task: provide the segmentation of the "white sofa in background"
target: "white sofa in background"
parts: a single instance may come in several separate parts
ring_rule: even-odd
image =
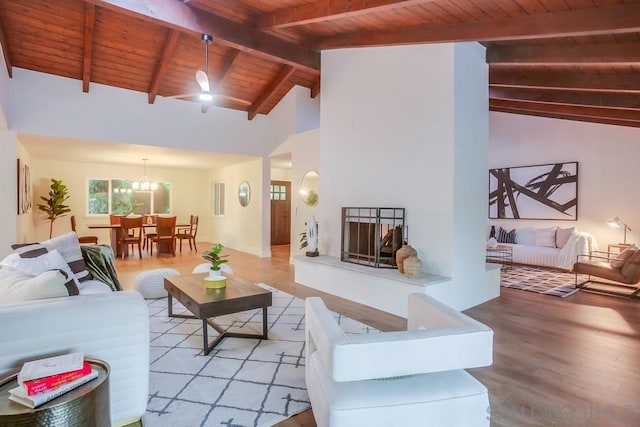
[[[410,294],[408,310],[408,331],[346,336],[320,298],[307,298],[305,306],[306,348],[306,383],[316,423],[320,427],[385,426],[433,426],[466,427],[489,426],[489,402],[487,388],[463,369],[492,365],[493,331],[483,324],[423,294]]]
[[[109,383],[111,421],[113,425],[123,425],[141,418],[147,406],[149,379],[149,329],[147,304],[138,292],[109,292],[105,293],[62,297],[0,304],[0,377],[12,370],[19,370],[24,362],[36,359],[72,352],[83,352],[86,358],[96,358],[106,361],[111,369]]]
[[[512,247],[514,264],[520,264],[555,268],[570,271],[573,267],[578,255],[588,255],[592,250],[599,250],[595,237],[589,233],[576,231],[574,227],[565,228],[555,227],[534,228],[530,227],[517,227],[515,231],[515,243],[500,243],[498,244]],[[512,230],[513,228],[507,227],[504,229]]]

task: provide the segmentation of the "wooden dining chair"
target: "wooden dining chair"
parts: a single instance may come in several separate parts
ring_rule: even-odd
[[[167,244],[173,256],[175,256],[176,236],[176,215],[171,217],[158,217],[156,223],[156,236],[152,236],[150,239],[150,254],[153,255],[153,244],[155,243],[159,253],[159,244]]]
[[[188,240],[190,249],[197,251],[196,240],[198,225],[199,217],[196,215],[190,215],[190,226],[187,228],[179,228],[176,234],[176,239],[180,240],[180,252],[182,252],[182,240]],[[191,246],[193,241],[193,247]]]
[[[110,224],[113,225],[120,225],[121,223],[121,221],[122,215],[109,214]]]
[[[152,237],[157,235],[157,231],[156,231],[155,227],[148,227],[144,229],[144,234],[143,249],[147,249],[150,245],[150,241]],[[144,215],[144,224],[156,224],[157,222],[158,215]]]
[[[121,248],[122,258],[127,254],[129,245],[133,246],[137,244],[138,248],[139,256],[142,260],[142,254],[143,218],[141,217],[121,217],[120,221],[121,229],[120,235],[118,240],[118,244]]]
[[[98,237],[96,236],[78,236],[79,243],[82,244],[98,244]],[[74,215],[73,214],[70,218],[71,225],[72,231],[77,233],[77,229],[76,231],[77,226],[76,219]]]

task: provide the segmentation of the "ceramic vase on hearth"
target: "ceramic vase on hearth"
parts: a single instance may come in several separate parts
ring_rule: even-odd
[[[400,273],[404,274],[404,260],[409,257],[417,255],[417,251],[410,245],[406,244],[396,251],[396,264]]]
[[[423,263],[417,256],[413,256],[405,259],[404,262],[404,271],[406,276],[410,278],[415,278],[419,277],[422,272],[422,267]]]

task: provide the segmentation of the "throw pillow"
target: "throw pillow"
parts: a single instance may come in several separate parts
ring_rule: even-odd
[[[628,280],[628,283],[635,283],[639,280],[640,274],[640,250],[636,250],[628,260],[624,264],[621,270],[621,274]]]
[[[56,270],[50,270],[36,276],[31,275],[7,266],[0,267],[0,303],[6,303],[39,299],[68,296],[69,292],[65,286],[67,279],[62,271]],[[34,315],[37,315],[37,311]]]
[[[515,243],[515,234],[516,230],[514,229],[508,232],[500,226],[499,230],[497,240],[500,243]]]
[[[617,255],[614,259],[610,261],[611,268],[621,269],[627,261],[638,249],[636,245],[632,243],[632,245],[628,247]]]
[[[69,295],[77,295],[80,283],[77,280],[64,259],[57,250],[54,250],[33,258],[29,257],[23,258],[17,253],[13,253],[0,261],[0,265],[11,267],[31,275],[38,275],[50,270],[62,270],[67,278],[69,283],[64,283],[70,291]]]
[[[556,233],[556,247],[559,248],[564,248],[572,233],[576,232],[576,227],[574,226],[575,227],[563,228],[557,228]]]
[[[40,256],[42,250],[52,251],[57,249],[69,266],[75,277],[80,282],[93,279],[87,268],[86,264],[82,255],[78,238],[75,232],[68,233],[39,243],[15,244],[11,246],[22,258]]]
[[[535,237],[536,246],[555,248],[556,246],[556,227],[551,227],[549,228],[538,228],[535,230],[536,238]]]
[[[518,228],[516,232],[516,242],[517,244],[534,246],[536,244],[535,239],[536,236],[535,229],[531,227],[526,227],[524,228]]]

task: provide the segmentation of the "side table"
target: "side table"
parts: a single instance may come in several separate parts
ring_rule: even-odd
[[[0,425],[10,427],[40,426],[45,427],[86,427],[110,427],[109,387],[108,382],[110,367],[106,362],[92,359],[86,359],[99,373],[98,377],[36,408],[32,409],[8,399],[8,390],[17,387],[17,372],[14,374],[0,380]]]
[[[513,251],[512,247],[505,245],[498,245],[495,247],[486,246],[486,262],[491,263],[495,263],[502,264],[502,269],[508,269],[512,268],[513,264]]]

